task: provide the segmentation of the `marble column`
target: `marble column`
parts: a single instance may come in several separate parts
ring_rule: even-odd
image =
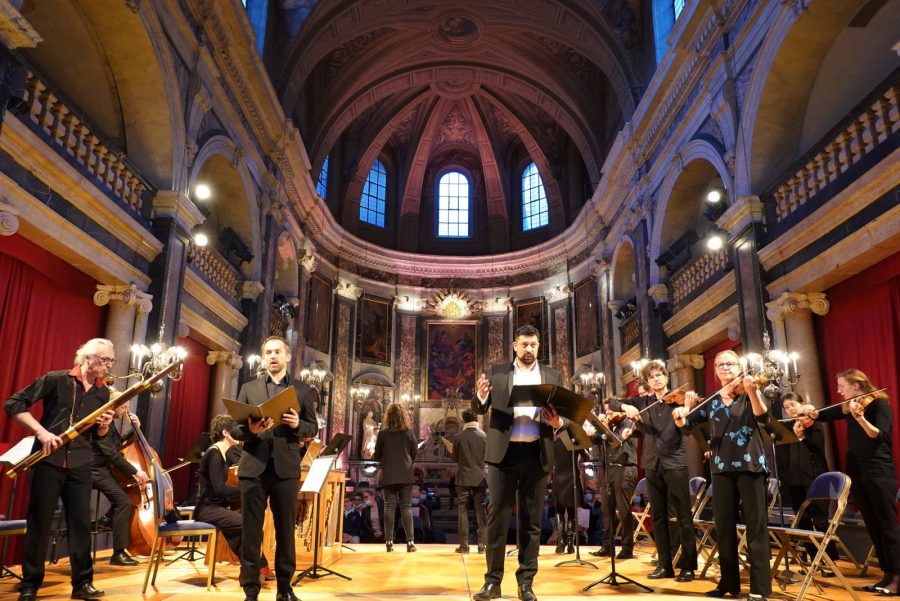
[[[610,324],[612,353],[608,378],[608,390],[613,394],[620,394],[625,392],[625,384],[621,374],[621,369],[619,365],[619,359],[622,354],[620,329],[621,325],[621,321],[616,315],[620,308],[624,305],[624,301],[616,300],[610,300],[607,304]]]
[[[130,350],[134,340],[136,316],[138,305],[144,302],[138,298],[139,292],[134,284],[127,286],[105,285],[97,285],[97,290],[94,295],[93,300],[96,306],[108,306],[109,310],[106,323],[105,335],[114,345],[117,359],[116,363],[109,371],[118,377],[128,374],[131,355]],[[118,388],[124,388],[120,382]]]
[[[703,355],[675,355],[667,361],[667,368],[670,374],[670,389],[686,384],[689,390],[696,390],[696,370],[704,368],[705,363]],[[690,436],[685,439],[688,459],[690,477],[705,476],[703,451],[694,436]]]
[[[238,391],[238,373],[243,365],[242,356],[230,351],[209,351],[206,358],[206,363],[214,367],[213,382],[210,392],[207,417],[210,419],[214,416],[225,412],[224,403],[220,400],[224,397],[235,399]]]

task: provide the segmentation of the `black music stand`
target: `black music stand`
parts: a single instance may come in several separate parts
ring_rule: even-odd
[[[315,459],[300,490],[304,492],[311,492],[315,494],[315,508],[313,542],[313,562],[311,566],[301,572],[294,578],[292,585],[296,585],[304,577],[316,579],[329,575],[334,575],[347,580],[352,580],[352,578],[318,564],[319,530],[321,507],[321,493],[334,462],[350,441],[351,436],[343,434],[336,434],[324,451],[333,451],[333,454],[321,455]]]
[[[199,463],[205,451],[209,449],[212,444],[212,438],[209,432],[202,432],[183,458],[180,458],[181,463],[173,467],[166,470],[167,473],[193,463]],[[188,549],[175,558],[169,561],[166,565],[170,565],[179,560],[184,560],[192,562],[205,557],[205,553],[197,549],[198,537],[191,535]],[[194,477],[198,477],[197,473]]]
[[[570,452],[573,478],[573,507],[575,511],[574,521],[575,529],[574,533],[576,553],[575,558],[557,563],[554,567],[560,567],[570,565],[586,566],[598,570],[597,566],[580,558],[580,543],[578,533],[578,520],[577,516],[579,504],[578,491],[578,480],[580,476],[577,470],[576,457],[577,452],[592,447],[592,442],[580,424],[571,422],[566,430],[562,430],[558,435],[566,449]]]
[[[655,592],[651,588],[616,572],[616,563],[615,533],[611,537],[610,557],[611,563],[611,572],[602,578],[586,586],[582,590],[587,591],[599,584],[608,584],[612,586],[618,586],[625,583],[629,583],[641,588],[648,592]],[[616,449],[624,443],[606,424],[594,416],[590,421],[595,425],[603,441],[601,445],[605,484],[607,492],[610,487],[608,471],[608,459],[607,444]]]

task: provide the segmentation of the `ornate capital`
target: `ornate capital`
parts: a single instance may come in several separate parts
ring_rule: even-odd
[[[153,296],[145,292],[139,290],[135,290],[134,293],[135,302],[137,306],[136,309],[139,314],[149,314],[152,310],[153,306],[152,302]]]
[[[676,355],[666,361],[666,367],[670,372],[688,368],[701,369],[705,366],[705,361],[703,355]]]
[[[740,339],[741,335],[741,331],[739,323],[732,323],[727,326],[727,335],[728,339],[732,340],[736,340]]]
[[[310,274],[316,271],[317,267],[317,261],[314,255],[308,254],[298,259],[298,264]]]
[[[591,271],[591,274],[598,277],[609,270],[611,267],[611,263],[604,258],[599,258],[601,259],[597,259]]]
[[[18,211],[4,199],[0,198],[0,235],[5,236],[10,236],[14,234],[18,231],[19,227]]]
[[[114,285],[103,285],[97,284],[97,290],[93,297],[94,304],[98,306],[104,306],[113,302],[120,302],[125,305],[129,305],[136,304],[142,306],[147,300],[148,295],[138,290],[134,284],[126,286]]]
[[[234,369],[242,369],[243,364],[241,355],[239,355],[231,351],[209,351],[206,358],[207,365],[213,366],[218,363],[222,363],[227,366]]]
[[[647,294],[654,302],[657,305],[665,304],[669,302],[669,291],[665,284],[654,284],[647,289]]]
[[[265,288],[261,282],[257,281],[247,280],[242,284],[242,299],[247,300],[256,300],[260,294],[264,291]]]
[[[339,281],[335,289],[336,294],[349,300],[356,301],[361,297],[363,292],[362,288],[346,280],[339,280]]]
[[[767,316],[769,320],[773,322],[784,319],[788,315],[804,310],[809,310],[816,314],[821,316],[827,314],[830,308],[830,305],[824,293],[796,293],[784,292],[779,298],[766,304],[767,308]]]
[[[739,198],[730,206],[726,210],[716,221],[717,225],[728,233],[731,239],[755,223],[762,223],[764,219],[764,208],[759,196],[748,195]]]

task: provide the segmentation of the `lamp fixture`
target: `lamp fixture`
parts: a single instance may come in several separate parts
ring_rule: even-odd
[[[767,331],[763,331],[763,349],[761,353],[751,353],[739,358],[743,369],[753,375],[764,377],[768,382],[762,390],[767,399],[774,400],[780,396],[780,388],[792,387],[798,383],[800,376],[797,365],[799,353],[770,348],[770,339]]]
[[[594,365],[584,366],[584,371],[579,375],[579,379],[584,390],[601,399],[605,398],[606,394],[606,378],[604,372],[595,370]]]
[[[708,250],[715,252],[721,249],[724,244],[724,239],[719,233],[715,233],[708,236],[706,240],[706,246]]]
[[[200,183],[194,186],[194,197],[199,200],[203,201],[208,200],[211,196],[211,189],[208,185],[203,183]]]
[[[150,378],[160,372],[175,361],[183,361],[189,353],[181,346],[172,346],[166,347],[160,343],[153,343],[149,347],[143,344],[134,344],[131,348],[131,368],[136,373],[130,374],[138,377],[142,380]],[[176,381],[180,380],[183,374],[183,365],[170,372],[168,376],[171,380]],[[164,386],[161,380],[151,386],[151,394],[158,394]]]
[[[351,387],[350,392],[351,399],[356,409],[360,409],[365,401],[368,397],[371,390],[369,387],[360,385]]]
[[[642,358],[636,361],[632,361],[630,365],[631,365],[633,375],[636,380],[641,380],[641,372],[644,366],[649,363],[649,360]]]
[[[401,402],[407,406],[418,407],[421,399],[421,395],[417,394],[410,395],[409,393],[402,393],[400,397]]]
[[[323,361],[315,360],[306,366],[300,373],[301,380],[318,391],[321,391],[329,382],[333,380],[333,375]]]
[[[722,191],[718,188],[714,188],[708,192],[706,197],[706,201],[710,203],[717,203],[722,199],[724,195]]]

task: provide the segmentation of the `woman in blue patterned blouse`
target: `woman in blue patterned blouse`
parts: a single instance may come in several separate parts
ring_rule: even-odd
[[[692,392],[687,395],[685,406],[673,410],[676,425],[690,430],[696,424],[709,421],[711,434],[710,446],[713,494],[712,503],[720,556],[721,577],[717,587],[705,593],[711,597],[738,596],[740,589],[737,538],[738,507],[742,505],[747,531],[750,566],[750,601],[760,601],[771,594],[770,551],[767,529],[766,496],[767,467],[763,441],[757,426],[768,421],[768,408],[752,377],[740,377],[742,369],[738,356],[732,351],[723,351],[716,356],[714,362],[716,377],[723,387],[708,403],[691,412],[689,407],[696,403],[697,395]]]

